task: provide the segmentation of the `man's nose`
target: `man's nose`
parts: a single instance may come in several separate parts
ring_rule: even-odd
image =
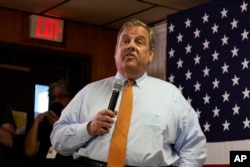
[[[128,50],[134,50],[135,49],[135,45],[136,45],[134,41],[130,41],[127,47]]]

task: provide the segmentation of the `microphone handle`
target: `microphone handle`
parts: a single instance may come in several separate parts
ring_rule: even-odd
[[[117,101],[119,95],[119,91],[117,90],[113,90],[109,105],[108,104],[108,109],[112,111],[114,111]]]

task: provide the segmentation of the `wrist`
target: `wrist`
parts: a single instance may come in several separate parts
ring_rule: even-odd
[[[87,131],[89,135],[94,136],[92,135],[93,133],[91,131],[91,125],[92,121],[89,121],[88,125],[87,123]]]

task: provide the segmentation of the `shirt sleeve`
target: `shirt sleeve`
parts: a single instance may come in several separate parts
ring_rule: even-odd
[[[82,91],[80,91],[63,110],[59,120],[54,124],[53,129],[50,136],[52,145],[56,151],[65,156],[73,154],[76,150],[83,146],[92,136],[89,135],[87,131],[87,126],[88,122],[82,122],[79,120],[81,109],[82,101],[84,96]]]
[[[180,159],[178,163],[180,165],[177,167],[201,167],[205,160],[206,156],[206,140],[205,136],[202,131],[200,126],[197,114],[195,112],[188,102],[184,99],[184,97],[180,95],[178,100],[177,98],[176,103],[178,104],[176,105],[180,120],[179,121],[179,130],[176,143],[175,146],[176,151],[179,153]]]

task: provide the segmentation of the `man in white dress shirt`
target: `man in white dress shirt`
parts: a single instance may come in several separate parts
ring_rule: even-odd
[[[152,29],[139,20],[134,19],[124,24],[118,35],[115,53],[115,61],[117,69],[116,75],[102,80],[91,83],[86,86],[81,90],[77,94],[63,111],[59,120],[55,123],[51,136],[51,141],[55,150],[64,155],[69,155],[73,154],[76,163],[74,167],[85,167],[96,166],[103,167],[107,166],[107,160],[109,152],[110,141],[115,127],[116,119],[119,114],[119,107],[121,98],[121,94],[118,99],[115,111],[107,109],[112,92],[112,88],[116,79],[121,79],[125,84],[128,79],[136,80],[133,86],[133,107],[128,138],[125,164],[121,164],[120,167],[127,166],[149,166],[153,167],[168,166],[176,164],[180,167],[201,167],[205,160],[206,156],[206,139],[200,127],[197,115],[194,110],[175,86],[165,81],[149,76],[146,71],[148,66],[153,59],[154,55],[154,34]],[[124,93],[122,88],[120,94]]]

